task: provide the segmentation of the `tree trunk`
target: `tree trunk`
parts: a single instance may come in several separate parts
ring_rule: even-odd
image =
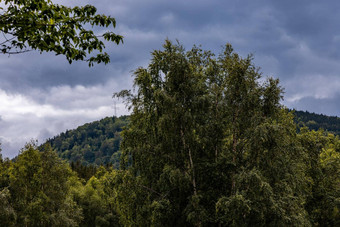
[[[194,191],[194,195],[197,195],[197,190],[195,176],[195,172],[194,165],[192,157],[192,153],[190,148],[186,143],[184,135],[183,129],[181,129],[181,137],[184,149],[188,149],[188,153],[189,159],[190,167],[192,174],[191,179],[192,177],[192,183]]]
[[[192,182],[194,195],[197,196],[197,189],[195,177],[195,171],[194,164],[192,156],[192,153],[189,145],[187,145],[185,139],[183,130],[181,127],[181,136],[184,149],[188,149],[188,153],[189,159],[190,167],[192,174]],[[199,227],[202,226],[202,222],[199,220],[196,224],[195,226]]]

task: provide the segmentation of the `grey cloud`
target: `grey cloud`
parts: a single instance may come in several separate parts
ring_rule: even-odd
[[[332,98],[319,99],[312,97],[307,97],[303,98],[297,102],[291,103],[291,108],[294,108],[298,110],[302,110],[316,113],[320,114],[324,114],[326,113],[331,116],[339,116],[340,97],[340,93],[338,95]]]
[[[56,136],[54,132],[52,132],[49,130],[45,128],[41,130],[40,131],[37,137],[38,139],[38,141],[43,142],[45,142],[46,139],[51,138],[54,136]]]
[[[339,2],[335,1],[324,2],[318,1],[271,1],[267,0],[255,1],[220,1],[216,0],[208,1],[161,1],[157,0],[139,1],[117,1],[113,3],[108,0],[95,2],[84,1],[80,4],[93,4],[98,8],[98,12],[111,15],[117,19],[117,27],[114,31],[125,36],[125,44],[108,46],[107,50],[111,56],[112,62],[107,66],[98,65],[93,68],[88,68],[86,64],[76,62],[69,66],[64,57],[58,57],[48,54],[29,53],[18,57],[14,56],[7,60],[0,59],[4,64],[3,73],[0,79],[0,87],[7,90],[17,90],[23,92],[32,88],[48,89],[54,86],[68,85],[72,86],[81,85],[87,86],[104,83],[113,78],[119,81],[130,80],[131,71],[140,66],[145,66],[150,58],[149,54],[152,50],[160,48],[165,38],[178,39],[188,48],[195,44],[202,44],[204,48],[211,49],[216,52],[227,42],[231,42],[237,51],[244,55],[251,53],[255,53],[255,61],[262,69],[264,74],[274,73],[284,82],[291,80],[302,74],[315,73],[327,75],[333,75],[340,70],[336,61],[339,54],[337,50],[340,46],[340,36],[338,29]],[[66,4],[76,5],[80,3],[71,1]],[[273,61],[277,63],[274,71],[272,65]],[[64,5],[65,1],[54,1]]]
[[[334,48],[339,47],[339,43],[334,40],[334,37],[339,36],[339,25],[340,1],[327,1],[327,3],[322,1],[272,1],[272,3],[278,13],[279,20],[281,23],[281,27],[285,29],[289,35],[291,35],[300,40],[304,41],[312,48],[317,51],[320,56],[330,58],[339,57]]]

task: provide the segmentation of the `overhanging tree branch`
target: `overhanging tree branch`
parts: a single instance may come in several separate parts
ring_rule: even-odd
[[[103,41],[112,42],[118,45],[123,42],[123,37],[110,31],[100,35],[95,34],[91,29],[85,29],[83,25],[89,25],[93,28],[94,26],[107,28],[111,26],[115,29],[116,23],[114,18],[105,15],[97,14],[94,6],[88,5],[81,7],[68,7],[61,5],[53,4],[51,0],[31,0],[27,1],[9,0],[5,0],[6,8],[4,13],[0,16],[0,31],[2,31],[5,39],[0,45],[2,45],[1,50],[2,54],[17,54],[27,52],[29,47],[33,50],[38,50],[41,52],[54,52],[58,55],[64,55],[69,63],[80,60],[87,61],[91,67],[96,63],[107,63],[111,61],[109,55],[103,51],[106,47]],[[7,39],[6,34],[14,36]]]

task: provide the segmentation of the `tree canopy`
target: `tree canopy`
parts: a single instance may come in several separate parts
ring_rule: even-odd
[[[108,63],[110,59],[109,55],[103,51],[105,48],[104,40],[118,44],[123,42],[123,37],[111,31],[106,31],[99,35],[96,35],[93,30],[87,28],[90,26],[95,27],[95,26],[107,28],[111,26],[116,27],[116,20],[110,16],[98,14],[96,8],[91,5],[71,7],[55,4],[50,0],[0,0],[6,5],[2,9],[0,6],[0,29],[2,38],[0,41],[0,49],[3,54],[14,54],[26,52],[32,49],[42,52],[53,52],[57,55],[64,55],[69,62],[80,60],[88,62],[91,67],[94,63]],[[97,51],[97,54],[91,52]]]
[[[84,165],[104,165],[106,164],[115,166],[117,168],[119,167],[120,145],[121,138],[120,133],[127,124],[128,119],[125,115],[120,117],[107,117],[98,121],[91,122],[72,130],[68,130],[65,132],[46,141],[46,143],[49,143],[52,147],[58,153],[61,158],[65,159],[74,164],[78,163]]]
[[[188,52],[179,44],[166,41],[163,50],[154,50],[149,66],[135,70],[135,91],[122,91],[114,95],[126,98],[127,104],[132,111],[129,127],[123,132],[121,167],[126,169],[128,174],[121,190],[126,193],[125,200],[118,200],[121,220],[125,225],[146,226],[152,225],[157,226],[211,226],[215,225],[232,226],[308,226],[312,223],[319,224],[326,220],[332,226],[339,216],[338,206],[339,186],[328,181],[326,188],[332,192],[322,203],[313,203],[316,193],[310,188],[322,180],[312,172],[315,168],[306,164],[306,159],[312,163],[319,163],[322,150],[316,148],[316,143],[310,145],[315,151],[316,156],[310,154],[309,142],[303,142],[303,137],[297,137],[296,130],[292,114],[279,103],[282,98],[282,90],[277,79],[269,78],[261,81],[261,74],[252,62],[252,55],[243,58],[234,52],[231,45],[227,44],[219,56],[195,46]],[[326,204],[331,205],[327,212],[318,211]],[[336,155],[334,149],[326,156],[334,159]]]
[[[328,116],[321,114],[311,113],[307,111],[303,111],[293,110],[294,116],[294,120],[300,128],[301,127],[307,127],[311,130],[315,130],[316,131],[320,129],[322,129],[334,134],[335,135],[340,135],[340,118],[336,116]]]

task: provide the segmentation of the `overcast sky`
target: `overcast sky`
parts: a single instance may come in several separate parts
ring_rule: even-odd
[[[256,66],[260,66],[263,75],[279,78],[285,91],[283,104],[290,108],[331,115],[340,115],[340,1],[301,0],[297,1],[289,0],[174,0],[170,1],[160,0],[104,0],[88,1],[73,0],[65,1],[59,0],[54,2],[71,5],[93,4],[102,13],[116,17],[117,27],[113,31],[124,36],[124,45],[107,45],[107,51],[111,57],[111,62],[107,65],[99,65],[89,68],[86,63],[78,62],[69,65],[64,57],[34,52],[9,56],[0,54],[0,139],[4,156],[14,157],[27,141],[34,139],[44,142],[47,138],[52,137],[67,129],[72,129],[85,123],[114,115],[112,92],[132,88],[132,71],[141,66],[147,66],[150,59],[150,52],[161,47],[165,39],[178,40],[188,49],[197,44],[218,54],[222,46],[229,41],[237,52],[244,56],[250,53],[254,54]],[[127,114],[124,106],[117,101],[117,115]]]

